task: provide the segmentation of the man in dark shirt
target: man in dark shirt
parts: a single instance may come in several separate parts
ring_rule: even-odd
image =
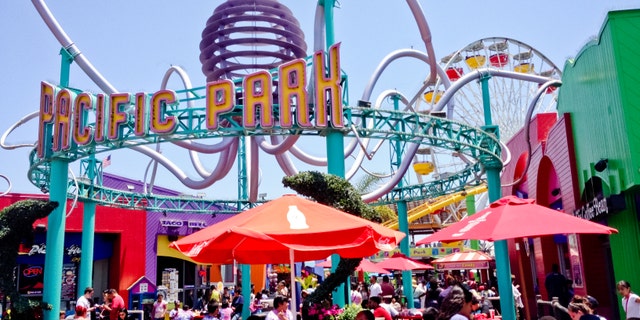
[[[567,288],[567,280],[565,276],[560,273],[558,264],[553,264],[551,273],[546,276],[545,283],[545,287],[547,291],[548,295],[548,299],[551,300],[556,296],[559,300],[560,304],[566,307],[568,305]]]
[[[391,283],[389,277],[385,274],[382,279],[381,287],[382,293],[382,297],[388,296],[392,297],[395,293],[395,289]]]
[[[242,295],[242,289],[241,287],[237,287],[235,291],[235,294],[233,298],[232,303],[231,305],[234,310],[233,316],[237,314],[241,316],[244,303],[244,298]]]

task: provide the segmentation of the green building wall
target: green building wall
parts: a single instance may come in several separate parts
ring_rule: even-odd
[[[640,231],[636,209],[635,197],[639,195],[640,185],[640,10],[609,12],[597,38],[587,44],[577,55],[575,59],[566,62],[562,79],[563,85],[559,93],[558,112],[571,114],[575,145],[579,184],[581,194],[585,192],[585,183],[595,177],[602,179],[604,196],[623,193],[627,207],[623,211],[612,214],[607,218],[609,225],[618,229],[620,234],[609,236],[616,280],[629,280],[636,290],[640,287],[640,274],[637,269],[640,258]],[[608,159],[608,168],[601,172],[597,172],[593,165],[602,159]]]

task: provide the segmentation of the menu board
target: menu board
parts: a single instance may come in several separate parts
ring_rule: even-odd
[[[63,264],[62,282],[62,286],[61,299],[64,300],[77,300],[76,294],[76,290],[77,286],[76,280],[77,276],[76,277],[77,267],[73,264]]]

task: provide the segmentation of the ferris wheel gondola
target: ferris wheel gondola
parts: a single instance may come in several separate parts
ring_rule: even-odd
[[[533,74],[558,80],[561,76],[561,70],[544,55],[534,48],[520,41],[508,38],[498,37],[492,37],[475,41],[464,47],[440,59],[440,64],[446,72],[449,81],[454,82],[467,73],[485,68],[529,74]],[[499,77],[492,77],[489,81],[489,94],[493,121],[500,127],[500,140],[507,141],[523,126],[527,109],[540,85],[535,83],[513,78]],[[455,106],[453,114],[447,116],[452,119],[479,127],[484,124],[483,97],[480,83],[466,85],[454,95]],[[549,87],[541,98],[536,102],[535,113],[556,111],[557,92],[556,87]],[[421,102],[426,103],[425,109],[432,109],[437,102],[426,92]],[[436,93],[442,87],[442,79],[438,79],[437,83],[429,89]]]

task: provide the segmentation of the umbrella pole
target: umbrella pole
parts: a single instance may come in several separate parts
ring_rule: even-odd
[[[290,308],[293,315],[294,319],[297,317],[296,286],[294,268],[295,270],[294,259],[294,253],[293,249],[289,249],[290,263],[290,274],[291,288],[290,292],[291,296],[291,301]]]

